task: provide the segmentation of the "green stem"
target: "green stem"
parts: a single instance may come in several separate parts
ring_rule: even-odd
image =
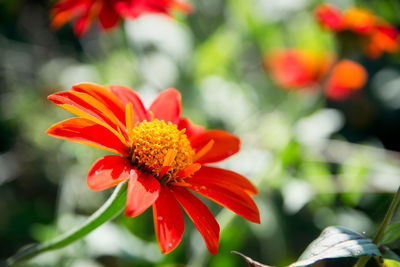
[[[113,218],[121,212],[125,206],[127,189],[127,183],[125,182],[118,185],[108,200],[81,225],[59,236],[54,239],[44,243],[33,244],[26,246],[21,249],[14,255],[7,259],[6,264],[10,266],[20,261],[25,260],[44,252],[47,251],[64,247],[85,236],[107,221]]]
[[[381,239],[382,238],[387,226],[390,222],[395,210],[397,206],[400,201],[400,187],[399,187],[394,197],[388,210],[374,239],[373,238],[373,243],[377,245],[378,245]],[[359,259],[355,265],[355,267],[364,267],[370,258],[370,256],[364,256]]]

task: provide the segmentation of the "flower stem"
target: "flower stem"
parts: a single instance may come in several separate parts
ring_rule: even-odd
[[[378,245],[384,233],[387,226],[390,222],[396,208],[400,201],[400,187],[399,187],[395,195],[387,212],[375,237],[373,241],[374,244]],[[354,266],[355,267],[364,267],[365,265],[371,257],[369,256],[364,256],[359,259]]]
[[[19,250],[16,254],[7,259],[6,265],[11,266],[20,261],[25,260],[44,252],[47,251],[64,247],[82,238],[104,223],[113,218],[121,212],[125,206],[127,189],[127,183],[125,182],[118,185],[108,200],[81,225],[47,242],[28,245]]]

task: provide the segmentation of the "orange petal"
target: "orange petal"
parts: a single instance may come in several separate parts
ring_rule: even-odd
[[[100,102],[105,106],[119,119],[121,123],[125,124],[125,107],[113,93],[106,87],[93,83],[78,83],[80,84],[73,85],[71,89],[74,91],[88,94]]]
[[[118,98],[121,103],[125,106],[129,103],[133,104],[132,105],[133,111],[133,123],[138,122],[145,120],[149,120],[148,114],[143,104],[141,99],[137,93],[133,90],[127,87],[119,85],[109,85],[111,86],[107,86],[116,97]]]
[[[128,185],[128,189],[125,215],[132,217],[139,215],[152,205],[153,205],[159,196],[160,190],[160,185],[159,181],[152,176],[152,175],[135,170],[135,171],[131,170],[130,177]]]
[[[254,195],[258,193],[257,188],[245,177],[235,172],[228,170],[220,168],[207,166],[202,166],[202,168],[196,172],[194,176],[190,178],[185,179],[185,181],[195,181],[198,183],[210,183],[226,188],[232,188],[232,190],[244,190],[247,194]]]
[[[48,99],[52,101],[59,106],[73,113],[78,116],[88,119],[100,124],[113,132],[122,142],[126,142],[125,140],[126,132],[122,132],[122,130],[125,130],[125,125],[122,124],[113,113],[111,110],[110,110],[103,104],[91,96],[85,93],[67,91],[65,92],[61,92],[50,95]]]
[[[207,247],[211,254],[215,255],[218,250],[219,230],[219,226],[213,215],[204,203],[192,194],[186,189],[181,187],[175,186],[170,186],[171,191],[195,225],[198,230],[203,237],[205,241]]]
[[[192,147],[196,153],[202,149],[205,146],[212,140],[214,141],[212,148],[203,156],[199,158],[196,162],[201,163],[208,163],[217,162],[222,160],[238,152],[240,148],[240,139],[236,136],[225,131],[221,130],[209,130],[197,135],[193,136],[189,139]]]
[[[178,125],[178,129],[186,129],[185,133],[188,138],[192,137],[191,136],[199,134],[205,131],[205,129],[203,126],[197,125],[191,122],[190,119],[186,118],[181,118]]]
[[[131,175],[132,167],[129,160],[123,157],[115,155],[108,155],[97,160],[92,166],[89,172],[87,177],[87,181],[88,187],[94,190],[103,190],[116,185],[123,181],[129,179]]]
[[[260,223],[260,217],[258,209],[251,197],[242,190],[221,186],[216,183],[210,183],[193,178],[184,180],[191,185],[189,188],[202,195],[208,198],[229,209],[248,220],[256,223]]]
[[[149,111],[153,112],[155,118],[160,120],[164,120],[166,122],[171,122],[175,124],[179,123],[181,111],[181,97],[180,92],[173,88],[168,89],[163,91],[157,95],[157,96],[150,106]]]
[[[161,186],[160,194],[157,200],[153,205],[153,216],[155,231],[160,248],[163,253],[168,253],[175,249],[180,242],[184,231],[184,219],[183,214],[181,208],[171,192],[167,186]]]
[[[55,137],[88,145],[95,147],[104,149],[112,152],[121,154],[125,156],[129,156],[129,151],[126,145],[119,140],[114,134],[104,127],[90,120],[82,118],[71,118],[55,124],[50,127],[46,132],[48,134]]]

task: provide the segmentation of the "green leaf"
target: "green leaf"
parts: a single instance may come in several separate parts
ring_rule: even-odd
[[[320,260],[332,258],[359,257],[369,255],[381,257],[381,254],[376,245],[370,240],[357,233],[343,227],[336,226],[332,226],[325,229],[319,237],[310,244],[301,256],[298,261],[290,265],[290,267],[305,266],[312,264]]]
[[[121,212],[125,206],[127,190],[127,183],[125,182],[118,185],[108,200],[81,225],[59,236],[54,239],[44,243],[34,244],[28,245],[19,250],[15,255],[7,259],[7,264],[11,266],[16,262],[30,258],[43,252],[64,247],[82,238],[104,223],[113,218]]]
[[[383,244],[389,244],[399,239],[400,237],[400,222],[397,223],[389,224],[385,230],[382,240],[378,243]]]
[[[395,260],[388,259],[384,259],[383,262],[383,266],[388,267],[400,267],[400,262]]]
[[[382,251],[382,256],[384,259],[393,260],[400,262],[400,258],[395,252],[391,250],[387,247],[385,246],[381,246],[380,249],[381,253]]]

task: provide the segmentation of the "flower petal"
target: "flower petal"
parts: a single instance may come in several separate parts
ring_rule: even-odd
[[[133,90],[127,87],[118,85],[111,85],[106,87],[111,90],[111,91],[120,101],[124,106],[124,107],[129,103],[131,103],[133,108],[133,123],[138,122],[145,120],[149,120],[147,111],[146,110],[138,94]]]
[[[52,101],[59,106],[71,112],[76,115],[93,121],[105,127],[114,133],[121,141],[125,143],[125,138],[122,131],[120,130],[125,129],[125,125],[121,123],[111,110],[110,110],[103,104],[99,101],[93,97],[85,93],[70,91],[66,91],[62,92],[59,92],[51,95],[47,98]]]
[[[127,199],[125,215],[132,217],[139,215],[152,205],[156,201],[159,196],[160,190],[160,184],[158,180],[151,175],[137,170],[132,169],[130,174],[130,178],[128,186]]]
[[[203,126],[197,125],[191,122],[191,120],[187,118],[181,118],[179,122],[178,127],[179,130],[186,129],[185,133],[188,138],[189,138],[200,133],[205,132],[205,128]]]
[[[194,175],[192,178],[186,178],[188,179],[195,180],[199,183],[210,183],[221,187],[228,188],[228,189],[233,187],[240,189],[244,191],[250,195],[256,195],[258,192],[257,188],[245,177],[235,172],[228,170],[220,168],[207,166],[202,166]]]
[[[55,137],[88,145],[107,150],[112,152],[121,154],[125,156],[129,156],[129,151],[125,144],[120,141],[114,134],[104,127],[90,120],[82,118],[71,118],[55,124],[50,127],[46,132],[48,134]]]
[[[153,205],[153,213],[154,225],[156,234],[160,248],[163,253],[168,253],[176,248],[176,246],[180,243],[184,230],[184,219],[183,214],[181,208],[171,192],[167,186],[161,186],[160,194],[158,198]]]
[[[102,29],[106,30],[110,29],[114,27],[118,24],[120,17],[118,14],[110,4],[109,1],[104,1],[103,0],[101,9],[99,13],[99,21],[102,28]]]
[[[125,107],[113,93],[107,88],[97,84],[93,83],[78,83],[80,84],[73,85],[71,89],[74,91],[88,94],[99,101],[107,107],[121,122],[121,123],[125,124]]]
[[[198,230],[204,238],[206,245],[211,254],[215,255],[218,250],[219,230],[219,226],[213,215],[204,203],[192,194],[186,189],[181,187],[175,186],[170,186],[172,192],[176,199],[177,199],[193,222]]]
[[[132,167],[129,160],[123,157],[116,155],[108,155],[97,160],[92,166],[89,172],[87,177],[87,181],[88,187],[94,190],[103,190],[116,185],[123,181],[129,179],[131,175]]]
[[[189,188],[206,197],[229,209],[248,220],[256,223],[260,223],[260,217],[258,209],[256,205],[250,196],[244,191],[234,187],[224,187],[214,183],[210,183],[195,179],[195,175],[191,180],[191,178],[185,179],[186,183],[190,184]]]
[[[201,163],[208,163],[217,162],[222,160],[238,152],[240,147],[240,139],[236,136],[225,131],[221,130],[209,130],[211,131],[206,131],[197,135],[193,136],[189,139],[192,147],[196,152],[201,150],[210,140],[214,140],[214,143],[211,149],[203,156],[196,160],[196,162]]]
[[[158,95],[151,105],[149,109],[154,114],[154,118],[167,122],[169,121],[175,124],[179,123],[181,111],[181,95],[176,89],[170,88],[165,90],[158,94]]]

